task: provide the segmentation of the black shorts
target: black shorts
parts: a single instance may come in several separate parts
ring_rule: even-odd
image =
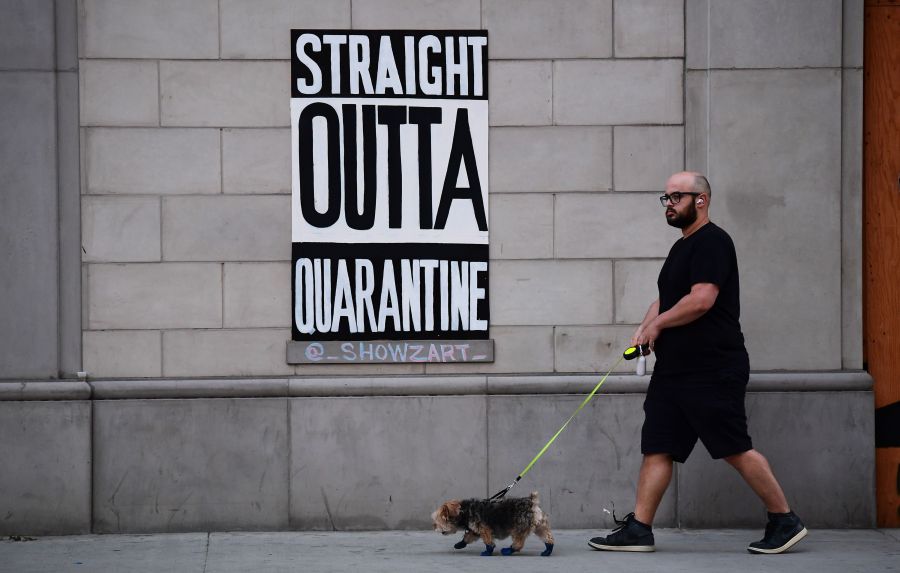
[[[644,404],[645,418],[641,438],[641,450],[643,454],[660,453],[670,454],[675,461],[683,464],[689,456],[699,438],[714,460],[751,450],[753,445],[748,434],[744,403],[749,372],[738,370],[691,376],[675,376],[667,377],[654,375],[651,380]]]

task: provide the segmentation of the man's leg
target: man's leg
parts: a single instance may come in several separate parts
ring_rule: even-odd
[[[807,530],[798,516],[791,511],[783,492],[764,456],[752,449],[742,453],[726,457],[725,460],[734,467],[763,502],[768,510],[768,523],[763,539],[752,543],[746,548],[752,553],[774,554],[781,553],[789,549],[807,535]]]
[[[655,550],[655,544],[651,526],[652,520],[671,479],[673,463],[671,455],[654,453],[644,455],[639,475],[635,511],[625,516],[621,521],[617,520],[618,527],[609,536],[592,538],[588,543],[592,548],[600,550],[649,552]]]
[[[642,462],[637,489],[637,494],[634,514],[636,519],[646,525],[651,526],[657,510],[664,494],[671,480],[673,469],[673,458],[667,454],[645,454]]]
[[[773,513],[788,513],[790,509],[782,489],[775,477],[765,457],[756,450],[752,449],[745,452],[723,458],[738,471],[743,478],[764,503],[768,512]]]
[[[645,418],[641,433],[642,464],[638,478],[635,510],[616,522],[617,527],[609,535],[593,538],[588,542],[591,547],[598,550],[647,552],[655,550],[655,543],[651,525],[658,507],[671,480],[674,458],[684,462],[697,441],[697,435],[672,397],[672,391],[654,375],[651,381],[644,404]]]

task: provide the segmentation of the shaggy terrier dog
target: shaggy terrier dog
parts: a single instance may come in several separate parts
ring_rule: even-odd
[[[431,514],[435,530],[447,535],[463,530],[464,538],[453,546],[457,549],[462,549],[480,537],[486,546],[481,556],[491,556],[495,548],[495,540],[512,536],[511,546],[500,551],[504,555],[510,555],[521,550],[528,535],[532,532],[543,540],[546,548],[540,555],[549,556],[553,551],[554,539],[547,516],[538,505],[538,493],[534,492],[527,498],[510,498],[493,501],[480,499],[450,500],[443,503]]]

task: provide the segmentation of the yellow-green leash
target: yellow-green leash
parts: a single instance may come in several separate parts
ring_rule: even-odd
[[[489,501],[496,501],[502,499],[530,470],[574,418],[594,396],[615,368],[624,360],[630,360],[648,352],[644,346],[640,350],[636,347],[629,347],[618,360],[601,379],[591,392],[587,396],[576,409],[568,419],[550,439],[538,453],[518,475],[513,482],[489,498]]]

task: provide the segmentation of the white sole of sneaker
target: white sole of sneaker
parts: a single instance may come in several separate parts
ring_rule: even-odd
[[[781,547],[773,549],[765,549],[750,547],[747,548],[749,552],[761,554],[777,554],[785,552],[805,537],[808,532],[805,527]]]
[[[589,541],[588,545],[596,550],[628,552],[655,552],[655,546],[616,546],[597,544]]]

